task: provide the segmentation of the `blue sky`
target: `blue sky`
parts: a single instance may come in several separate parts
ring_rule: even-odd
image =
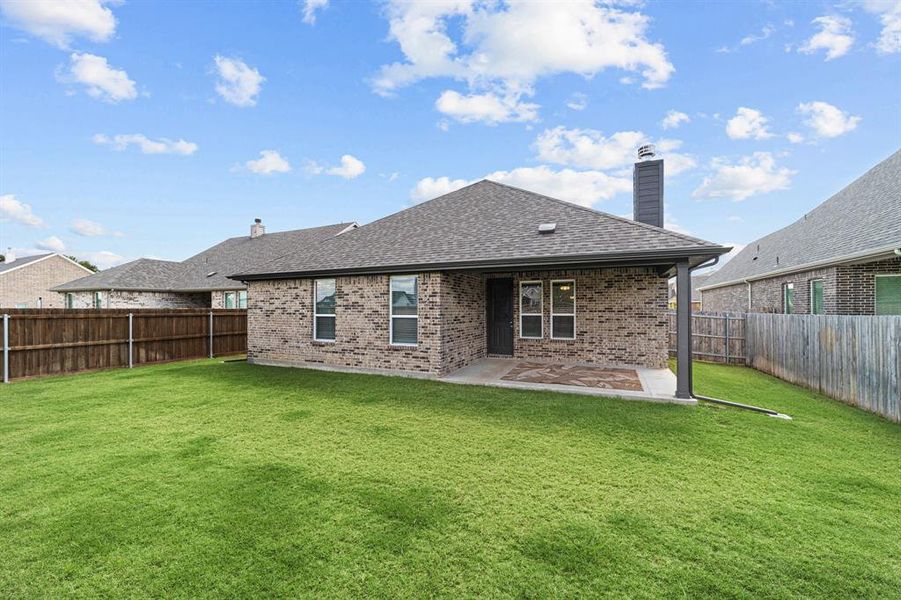
[[[225,238],[245,234],[257,216],[273,231],[355,220],[362,224],[486,176],[620,215],[631,213],[631,165],[638,143],[655,142],[667,164],[666,219],[670,227],[716,242],[740,245],[796,219],[901,146],[901,2],[631,2],[489,3],[454,0],[427,3],[307,1],[266,3],[0,0],[0,247],[18,256],[54,248],[107,266],[142,256],[181,260]]]

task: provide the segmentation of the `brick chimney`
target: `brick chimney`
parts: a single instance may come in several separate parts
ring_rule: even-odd
[[[250,235],[251,239],[257,238],[263,236],[265,233],[265,227],[262,223],[261,218],[256,218],[251,226],[250,231]]]
[[[634,163],[633,174],[633,220],[663,228],[664,220],[664,160],[655,158],[655,147],[649,144],[638,147],[638,162]]]

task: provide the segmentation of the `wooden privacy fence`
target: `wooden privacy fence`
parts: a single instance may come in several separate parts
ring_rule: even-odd
[[[746,360],[745,345],[745,315],[741,314],[713,313],[692,313],[692,350],[694,359],[731,364],[745,364]],[[668,315],[668,345],[671,357],[676,355],[676,313],[671,311]]]
[[[127,309],[3,309],[3,382],[20,378],[73,372],[244,353],[246,349],[246,310],[172,309],[168,310],[152,309],[131,310]]]
[[[901,422],[901,316],[847,316],[748,314],[747,319],[747,353],[750,366],[790,382],[810,388],[847,403],[881,415],[895,422]]]

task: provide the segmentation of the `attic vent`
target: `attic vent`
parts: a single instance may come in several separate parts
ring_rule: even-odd
[[[210,277],[214,276],[217,272],[216,271],[212,271],[206,275],[206,277]]]
[[[547,234],[554,233],[556,229],[556,223],[543,223],[539,225],[538,230],[540,234]]]

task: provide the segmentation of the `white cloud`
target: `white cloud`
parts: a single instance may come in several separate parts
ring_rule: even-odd
[[[571,95],[570,99],[567,101],[566,106],[572,110],[581,111],[588,107],[588,100],[587,96],[583,93],[578,93],[578,92]]]
[[[243,107],[255,106],[262,84],[266,80],[257,69],[251,67],[241,60],[236,58],[228,58],[218,55],[214,57],[218,79],[215,88],[218,94],[226,101],[236,106]]]
[[[659,125],[664,129],[674,129],[679,127],[683,123],[688,123],[691,121],[690,117],[686,113],[674,110],[669,110]]]
[[[329,0],[303,0],[303,21],[308,24],[312,25],[315,24],[316,18],[316,12],[327,7],[329,3]]]
[[[372,83],[376,93],[388,95],[403,87],[426,78],[445,77],[467,81],[471,95],[491,94],[514,106],[520,104],[522,96],[532,96],[534,83],[540,78],[562,73],[573,73],[590,77],[606,69],[613,68],[640,74],[645,88],[657,88],[665,84],[674,71],[661,44],[649,41],[646,36],[650,19],[642,13],[621,10],[589,0],[576,0],[565,3],[541,2],[478,2],[474,0],[446,0],[442,2],[408,2],[404,0],[391,0],[385,9],[389,20],[389,39],[398,42],[405,61],[384,65]]]
[[[640,131],[627,131],[617,132],[606,138],[601,131],[589,129],[570,129],[561,126],[543,131],[536,140],[535,145],[539,160],[556,164],[599,170],[618,169],[631,166],[637,159],[637,147],[650,142],[650,138]],[[677,140],[662,139],[655,142],[658,151],[665,160],[667,175],[675,175],[696,166],[695,158],[674,152],[681,146],[681,141]]]
[[[82,260],[87,260],[95,265],[102,270],[124,263],[127,260],[123,257],[110,251],[103,250],[105,251],[89,252],[79,252],[76,257]]]
[[[853,116],[828,103],[820,101],[802,103],[797,107],[798,112],[805,116],[804,123],[815,132],[818,137],[831,138],[839,136],[854,130],[861,120],[860,116]]]
[[[58,236],[51,236],[40,241],[36,244],[37,248],[52,252],[62,253],[65,249],[65,244]]]
[[[496,171],[488,174],[483,178],[565,200],[583,206],[591,206],[600,201],[609,199],[617,194],[631,191],[632,187],[631,177],[615,177],[599,171],[577,171],[570,169],[555,170],[543,165],[536,167],[522,167],[507,171]],[[423,201],[456,190],[477,180],[470,181],[445,177],[434,178],[428,177],[419,181],[411,192],[411,198],[415,201]]]
[[[332,175],[341,177],[347,179],[353,179],[361,175],[365,172],[365,166],[363,162],[351,155],[346,154],[341,157],[341,165],[327,169],[325,173]]]
[[[145,154],[170,154],[191,155],[198,149],[198,145],[181,139],[175,140],[164,138],[153,140],[141,134],[121,134],[110,137],[104,134],[95,134],[91,140],[96,144],[110,146],[119,151],[125,150],[132,145],[136,146]]]
[[[807,54],[812,54],[825,49],[827,61],[843,56],[848,52],[853,44],[854,40],[850,19],[840,16],[822,16],[813,19],[812,23],[819,27],[819,31],[810,38],[798,48],[799,52]]]
[[[135,82],[131,80],[125,70],[117,69],[110,66],[106,58],[88,53],[72,53],[70,57],[70,63],[67,71],[57,76],[62,83],[75,84],[80,84],[86,87],[86,93],[91,97],[112,103],[116,103],[123,100],[134,100],[138,95]]]
[[[737,163],[731,164],[722,158],[714,159],[711,164],[712,174],[704,178],[703,182],[693,193],[694,198],[729,198],[740,201],[752,196],[789,188],[792,177],[796,172],[784,167],[777,167],[772,154],[767,152],[756,152],[752,155],[743,157]]]
[[[61,48],[68,48],[73,37],[84,37],[95,42],[106,42],[115,34],[116,20],[111,10],[104,5],[117,3],[113,0],[0,0],[0,9],[10,23],[44,40]]]
[[[446,119],[442,119],[437,122],[436,123],[436,128],[437,128],[442,131],[445,132],[449,131],[450,127],[450,122]]]
[[[91,237],[108,236],[121,237],[124,235],[122,232],[112,231],[108,229],[100,223],[86,219],[76,219],[71,223],[69,228],[72,232],[85,237]]]
[[[726,130],[727,135],[733,139],[766,139],[773,136],[768,130],[769,119],[763,115],[761,111],[755,109],[744,107],[739,107],[735,116],[727,121]]]
[[[864,0],[864,9],[878,16],[883,27],[878,40],[875,44],[878,53],[883,54],[901,53],[901,3],[896,0]]]
[[[796,132],[789,132],[786,136],[789,142],[793,144],[802,144],[805,140],[804,136],[800,133]]]
[[[43,220],[33,213],[31,206],[16,199],[15,195],[11,194],[0,195],[0,222],[7,221],[13,221],[27,226],[36,228],[45,226]]]
[[[260,152],[260,158],[255,160],[249,160],[245,162],[244,168],[256,174],[269,175],[276,173],[286,173],[292,170],[290,163],[275,150],[264,150]]]
[[[537,109],[540,107],[536,104],[518,101],[519,95],[515,94],[508,95],[502,98],[493,93],[473,94],[464,96],[453,90],[447,90],[442,93],[435,104],[437,111],[449,116],[462,123],[469,123],[481,121],[491,125],[503,122],[524,121],[532,121],[538,118]]]
[[[758,34],[750,34],[744,37],[740,41],[740,46],[746,46],[764,40],[770,37],[776,30],[774,26],[770,24],[766,24]]]
[[[744,249],[747,245],[735,242],[728,242],[723,244],[723,246],[732,247],[731,251],[724,255],[721,255],[718,265],[721,266],[728,262]]]

